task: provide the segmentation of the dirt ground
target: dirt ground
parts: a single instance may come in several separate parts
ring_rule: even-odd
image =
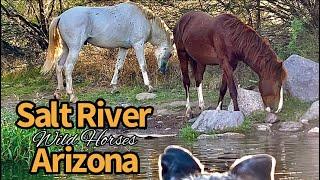
[[[185,101],[173,101],[171,102],[163,103],[161,106],[157,105],[153,106],[155,110],[153,115],[147,118],[147,129],[139,129],[129,130],[122,126],[118,129],[109,130],[110,133],[125,134],[129,133],[143,135],[143,136],[150,135],[154,136],[163,135],[178,135],[180,130],[187,125],[190,119],[185,116]],[[19,100],[15,98],[6,98],[1,100],[1,108],[9,109],[14,110],[17,104],[23,100],[21,99]],[[196,117],[200,114],[200,110],[197,108],[196,101],[192,103],[193,109],[193,114],[192,118]],[[41,94],[42,100],[51,99],[51,96],[46,94],[47,95]],[[34,102],[40,101],[39,99]]]

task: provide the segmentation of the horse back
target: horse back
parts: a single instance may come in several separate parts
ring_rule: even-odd
[[[109,48],[122,47],[131,47],[136,42],[142,40],[146,41],[149,35],[150,28],[150,24],[139,8],[129,3],[122,3],[114,6],[96,7],[75,7],[68,10],[60,15],[59,29],[64,40],[72,43],[77,37],[81,37],[91,44],[101,47]]]
[[[182,16],[178,22],[174,30],[174,37],[176,45],[178,51],[186,51],[191,58],[196,61],[203,64],[221,64],[221,58],[219,57],[225,56],[224,53],[228,53],[227,50],[227,45],[225,40],[224,35],[221,18],[217,19],[206,13],[202,12],[189,12]]]

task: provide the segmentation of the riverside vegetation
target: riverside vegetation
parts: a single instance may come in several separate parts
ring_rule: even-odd
[[[24,4],[31,7],[28,1],[21,0],[14,5],[5,1],[0,3],[4,8],[16,10],[8,13],[4,12],[1,23],[3,31],[1,51],[2,64],[1,75],[2,79],[1,88],[1,131],[2,137],[1,150],[1,162],[15,162],[19,161],[29,163],[35,151],[35,146],[32,142],[32,137],[38,130],[34,128],[27,130],[19,129],[14,124],[17,119],[14,107],[22,100],[30,100],[39,105],[47,105],[56,87],[55,73],[46,78],[42,77],[39,72],[45,58],[45,48],[41,48],[37,41],[32,40],[33,34],[29,36],[11,13],[21,13],[31,24],[41,24],[35,19],[39,15],[35,12],[29,14],[23,11]],[[103,49],[86,45],[81,53],[73,74],[74,80],[74,87],[80,100],[96,101],[99,97],[105,99],[108,105],[113,107],[122,103],[138,106],[145,105],[159,106],[164,103],[184,100],[185,96],[181,81],[178,59],[175,55],[170,60],[168,73],[163,76],[155,72],[157,66],[152,47],[148,45],[145,50],[150,79],[156,89],[157,98],[141,102],[135,99],[135,94],[147,91],[142,85],[143,81],[139,67],[133,51],[129,51],[125,64],[119,76],[120,92],[115,94],[111,94],[109,84],[112,78],[116,59],[117,49]],[[233,13],[237,13],[242,19],[250,24],[250,19],[247,12],[240,11],[244,7],[248,7],[251,15],[252,26],[257,27],[263,36],[269,37],[270,42],[281,59],[285,59],[294,53],[319,62],[319,28],[316,23],[314,27],[311,22],[313,16],[309,14],[307,18],[293,15],[285,21],[281,19],[276,23],[267,19],[280,17],[276,13],[268,12],[267,8],[261,12],[261,20],[258,24],[258,16],[254,15],[257,10],[252,6],[245,6],[239,2],[225,7],[221,4],[217,4],[222,10]],[[203,2],[199,1],[159,1],[151,2],[137,1],[150,8],[166,22],[171,29],[182,14],[190,10],[200,10],[216,14],[220,12],[213,7],[219,1],[209,1]],[[204,97],[206,101],[206,106],[211,106],[217,104],[220,79],[220,67],[208,67],[204,80]],[[279,121],[297,121],[308,108],[311,103],[306,103],[286,95],[284,99],[284,106],[282,112],[278,114]],[[256,87],[258,82],[255,74],[249,70],[243,64],[239,64],[236,74],[237,82],[243,87]],[[243,124],[239,127],[228,131],[248,133],[252,130],[253,124],[264,120],[266,113],[258,112],[246,118]],[[62,7],[55,3],[53,15],[77,5],[112,5],[121,1],[109,1],[105,4],[99,1],[69,1]],[[193,141],[199,134],[191,129],[190,125],[186,124],[179,133],[182,138]],[[81,130],[72,129],[60,131],[71,134],[80,133]],[[81,151],[85,149],[84,145],[79,144],[74,151]],[[62,150],[62,147],[50,146],[49,151]],[[191,90],[191,99],[196,100],[196,90]],[[228,104],[230,98],[228,93],[224,104]],[[173,116],[172,121],[180,121]],[[62,99],[67,102],[67,95]],[[184,106],[180,110],[183,115]],[[255,26],[260,23],[260,26]]]
[[[20,129],[14,124],[17,119],[15,108],[16,104],[21,100],[32,100],[38,105],[48,105],[48,98],[51,98],[54,85],[53,81],[48,82],[41,76],[35,77],[30,74],[36,74],[37,71],[23,73],[19,75],[17,74],[13,77],[4,77],[2,83],[2,104],[1,111],[2,155],[1,161],[24,161],[29,163],[35,151],[35,146],[32,142],[32,137],[38,130],[34,128],[28,130]],[[184,99],[185,97],[182,86],[179,84],[172,85],[169,92],[166,85],[157,86],[157,98],[151,100],[147,100],[142,102],[135,99],[136,94],[144,91],[144,86],[124,86],[120,88],[120,92],[115,94],[111,94],[109,89],[102,87],[96,87],[88,82],[75,83],[76,90],[79,94],[79,100],[87,100],[95,102],[97,98],[104,98],[108,104],[113,107],[117,105],[121,102],[136,106],[147,105],[157,106],[165,103]],[[309,107],[310,103],[303,102],[289,96],[285,96],[284,101],[284,107],[282,112],[278,114],[280,121],[297,121]],[[258,112],[246,118],[243,124],[239,127],[222,131],[212,132],[212,134],[225,132],[229,131],[243,133],[250,133],[253,128],[253,123],[262,122],[266,116],[266,112]],[[195,140],[200,134],[196,132],[187,124],[179,132],[180,137],[189,141]],[[204,96],[207,101],[207,105],[211,105],[218,100],[218,93],[212,92],[211,88],[205,86],[204,91]],[[81,133],[82,130],[74,129],[68,130],[62,129],[62,132],[72,134]],[[80,151],[86,148],[84,145],[79,144],[74,150]],[[53,151],[60,150],[62,147],[51,146],[48,151]],[[196,99],[197,95],[195,89],[191,94],[191,99]],[[182,116],[184,113],[184,107],[181,107],[180,109]],[[171,121],[181,121],[173,116]],[[64,101],[67,101],[67,96],[65,96]],[[226,101],[230,100],[229,96]]]

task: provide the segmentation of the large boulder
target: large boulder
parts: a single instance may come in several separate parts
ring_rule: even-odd
[[[244,120],[244,116],[242,112],[238,111],[212,110],[205,110],[207,111],[203,111],[191,127],[195,130],[199,132],[201,132],[208,133],[213,131],[214,130],[224,130],[228,128],[232,128],[237,127],[242,124]]]
[[[256,111],[263,111],[264,109],[264,105],[260,93],[255,91],[243,89],[243,88],[238,87],[237,90],[238,94],[238,98],[237,98],[240,111],[243,112],[244,115],[247,116],[251,114]],[[234,110],[233,103],[232,101],[231,101],[228,107],[228,111],[232,111]]]
[[[300,121],[305,120],[309,121],[312,120],[319,120],[319,101],[317,101],[313,103],[312,104],[311,106],[307,111],[300,119]]]
[[[319,63],[310,60],[297,55],[291,55],[288,59],[284,61],[284,66],[287,70],[288,74],[288,76],[287,80],[285,84],[285,88],[292,96],[297,98],[303,101],[310,102],[317,100],[319,97]]]

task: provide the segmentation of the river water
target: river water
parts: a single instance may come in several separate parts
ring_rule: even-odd
[[[204,164],[207,171],[214,172],[225,172],[231,164],[237,159],[245,155],[262,153],[266,153],[275,157],[277,161],[276,169],[275,173],[276,179],[319,179],[319,136],[311,136],[300,134],[296,135],[274,134],[263,135],[252,134],[242,138],[218,138],[199,140],[193,142],[189,142],[177,137],[171,137],[151,139],[141,139],[136,146],[130,149],[138,153],[141,160],[141,173],[137,175],[118,175],[114,176],[108,175],[64,175],[48,176],[40,175],[31,177],[27,174],[28,170],[17,164],[11,165],[2,165],[2,178],[7,179],[42,179],[47,178],[51,179],[56,177],[71,179],[132,179],[158,179],[158,157],[168,145],[179,145],[190,150]],[[109,151],[113,148],[99,149]]]

